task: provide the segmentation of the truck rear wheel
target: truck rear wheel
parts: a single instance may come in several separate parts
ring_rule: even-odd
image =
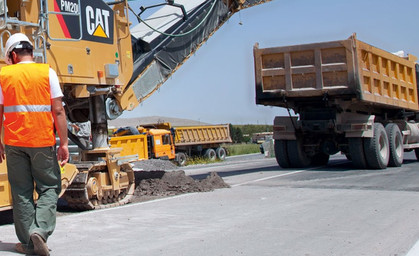
[[[287,141],[283,140],[275,140],[274,145],[275,156],[278,164],[279,164],[280,167],[285,168],[289,168],[291,167],[290,162],[288,156],[287,145]]]
[[[180,152],[180,153],[177,154],[177,164],[180,166],[185,166],[187,159],[187,157],[185,153]]]
[[[366,169],[368,166],[365,155],[364,150],[364,139],[362,138],[349,138],[348,142],[349,150],[349,154],[352,161],[352,164],[357,168],[362,169]]]
[[[226,152],[224,148],[222,147],[220,147],[216,149],[216,155],[219,160],[224,161],[226,157]]]
[[[388,136],[384,127],[381,123],[374,123],[373,130],[373,138],[364,138],[364,149],[367,162],[369,167],[373,169],[385,169],[389,163],[389,159],[390,153]]]
[[[214,149],[210,148],[208,150],[207,148],[204,154],[204,157],[208,159],[210,161],[215,161],[216,159],[216,153]]]
[[[393,123],[390,123],[386,125],[385,130],[386,130],[389,142],[390,152],[390,156],[388,166],[393,167],[399,167],[402,165],[404,156],[403,139],[402,135],[399,128],[397,124]]]
[[[288,157],[290,162],[290,166],[293,167],[300,168],[304,168],[310,166],[311,164],[312,159],[309,157],[307,155],[304,151],[303,148],[302,140],[290,140],[288,141],[287,142],[287,147]]]

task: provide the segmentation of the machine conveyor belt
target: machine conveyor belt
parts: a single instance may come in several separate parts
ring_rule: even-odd
[[[132,44],[134,60],[134,68],[133,75],[129,84],[132,88],[138,101],[142,102],[163,84],[183,63],[187,59],[226,21],[236,12],[244,8],[263,3],[269,0],[246,0],[243,5],[231,5],[235,1],[230,1],[230,7],[227,6],[223,0],[180,0],[175,2],[184,6],[187,13],[187,18],[185,21],[180,9],[176,9],[171,6],[164,7],[151,16],[145,21],[152,29],[142,22],[132,29]],[[169,14],[169,8],[171,8],[171,14]],[[159,33],[164,31],[165,35]],[[153,29],[159,30],[159,32],[154,31]]]

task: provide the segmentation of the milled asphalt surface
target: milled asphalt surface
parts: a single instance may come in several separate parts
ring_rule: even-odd
[[[417,183],[405,184],[407,189],[386,189],[379,185],[394,173],[396,177],[407,177],[418,169],[418,163],[408,163],[406,169],[392,169],[375,173],[360,173],[367,176],[358,179],[359,175],[343,168],[336,172],[333,166],[319,172],[312,170],[283,170],[276,167],[273,159],[266,159],[266,166],[260,171],[250,172],[232,176],[226,175],[224,180],[233,187],[206,193],[195,193],[108,209],[87,212],[58,217],[56,230],[48,242],[53,256],[70,255],[180,255],[188,256],[241,255],[299,255],[303,256],[348,255],[407,255],[419,238],[419,192],[411,188]],[[17,241],[12,224],[0,226],[0,255],[19,255],[14,252],[14,245]],[[373,175],[377,175],[380,184],[373,185],[375,179]],[[364,187],[361,183],[368,177]]]

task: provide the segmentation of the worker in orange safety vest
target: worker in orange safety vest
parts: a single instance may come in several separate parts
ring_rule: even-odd
[[[57,200],[61,189],[61,176],[59,164],[64,165],[69,159],[66,117],[62,101],[63,96],[56,73],[46,64],[34,63],[33,58],[33,46],[27,36],[20,33],[15,33],[7,40],[5,50],[5,60],[8,65],[0,70],[0,129],[4,127],[4,147],[0,142],[0,163],[7,157],[8,178],[11,188],[13,204],[13,213],[16,235],[21,243],[16,244],[16,251],[26,254],[50,255],[46,241],[55,228]],[[60,145],[56,151],[55,142],[54,126],[60,139]],[[39,195],[36,204],[33,199],[34,188]]]

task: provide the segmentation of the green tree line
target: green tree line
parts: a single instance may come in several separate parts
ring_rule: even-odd
[[[271,125],[254,125],[250,124],[244,125],[234,125],[230,124],[229,126],[230,128],[230,132],[232,139],[234,143],[247,143],[251,142],[252,135],[255,133],[268,132],[272,132],[273,130],[273,126]]]

